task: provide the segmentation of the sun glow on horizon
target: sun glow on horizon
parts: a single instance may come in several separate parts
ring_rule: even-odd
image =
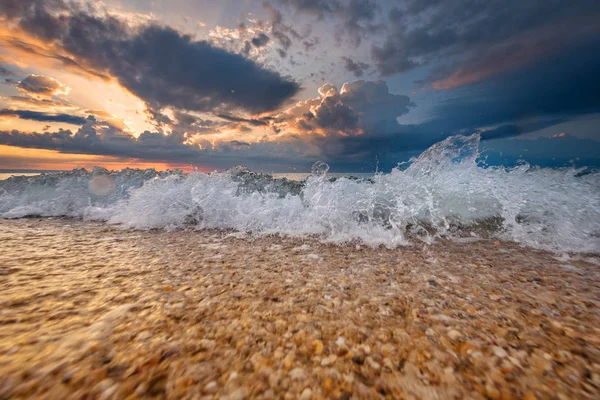
[[[153,168],[157,170],[181,169],[187,172],[195,170],[203,172],[209,172],[213,169],[197,164],[184,164],[164,162],[156,161],[158,162],[143,161],[135,158],[124,158],[94,155],[63,153],[54,150],[36,149],[29,149],[10,146],[0,145],[0,169],[21,170],[70,170],[78,168],[90,169],[96,166],[101,166],[110,170],[118,170],[126,168],[137,168],[142,169]]]

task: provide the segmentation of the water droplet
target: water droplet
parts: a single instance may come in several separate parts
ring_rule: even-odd
[[[318,175],[316,176],[322,175],[326,175],[329,170],[329,165],[324,162],[320,161],[318,161],[313,164],[311,171],[312,175]]]

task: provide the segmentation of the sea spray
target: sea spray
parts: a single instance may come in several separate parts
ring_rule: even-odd
[[[241,166],[212,174],[128,169],[112,172],[98,167],[91,171],[77,170],[30,177],[15,177],[0,182],[0,217],[15,218],[30,216],[65,216],[104,221],[136,229],[166,228],[175,229],[188,227],[230,229],[260,234],[280,234],[294,236],[316,235],[327,241],[342,242],[358,240],[370,245],[398,246],[417,240],[431,241],[438,238],[491,237],[514,241],[530,247],[559,251],[596,252],[600,249],[600,175],[596,172],[583,174],[575,168],[543,169],[523,164],[513,168],[482,166],[479,150],[479,135],[451,137],[430,147],[404,169],[395,169],[389,174],[376,174],[371,179],[330,178],[327,164],[316,163],[311,176],[302,182],[274,178],[270,175],[255,173]]]

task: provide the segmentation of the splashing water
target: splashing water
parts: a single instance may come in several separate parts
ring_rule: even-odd
[[[197,172],[185,174],[180,171],[161,172],[130,169],[113,172],[100,168],[48,174],[32,177],[15,177],[0,182],[0,218],[16,218],[30,216],[65,216],[104,221],[135,229],[196,227],[204,228],[233,229],[261,234],[281,234],[295,236],[318,235],[324,240],[339,242],[358,240],[370,245],[397,246],[416,240],[431,241],[441,237],[450,239],[468,236],[483,236],[515,241],[527,246],[555,251],[598,252],[600,248],[600,176],[596,171],[579,177],[581,171],[572,168],[554,169],[533,168],[525,164],[515,168],[493,167],[484,168],[479,165],[479,135],[451,137],[430,147],[404,170],[394,169],[391,174],[378,174],[367,180],[346,178],[330,179],[327,174],[329,167],[324,163],[315,163],[312,176],[301,182],[273,178],[266,174],[258,174],[238,166],[224,172],[207,174]]]

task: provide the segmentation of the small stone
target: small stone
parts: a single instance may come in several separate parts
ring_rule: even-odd
[[[322,383],[322,387],[324,394],[330,394],[330,393],[334,388],[334,384],[333,380],[329,377],[327,377]]]
[[[293,353],[288,353],[290,354],[286,355],[283,361],[283,363],[284,367],[288,370],[293,366],[295,359],[295,354]]]
[[[385,365],[385,367],[390,369],[391,370],[395,369],[394,368],[394,365],[390,359],[388,358],[384,358],[383,361],[383,365]]]
[[[331,365],[336,362],[337,356],[333,354],[321,360],[321,366],[327,366]]]
[[[435,333],[433,329],[429,328],[428,328],[425,333],[426,336],[430,337],[434,337],[435,335]]]
[[[354,382],[354,377],[353,373],[348,373],[343,375],[343,380],[348,383],[351,384]]]
[[[361,365],[363,364],[365,360],[365,356],[361,354],[362,355],[357,355],[352,357],[352,362],[356,364]]]
[[[488,398],[496,400],[496,399],[500,399],[501,394],[500,393],[500,392],[492,382],[488,382],[485,386],[485,392]]]
[[[138,385],[135,391],[135,394],[139,397],[144,397],[147,392],[148,387],[146,383],[144,382],[143,382],[139,385]]]
[[[116,391],[118,387],[113,381],[109,379],[105,379],[104,381],[100,382],[97,386],[98,390],[102,392],[101,393],[99,397],[100,400],[106,400],[110,399],[114,397],[113,395]]]
[[[289,374],[291,378],[297,380],[301,380],[305,378],[305,371],[301,368],[297,367],[297,368],[292,369]]]
[[[377,370],[381,368],[381,365],[374,360],[370,357],[367,357],[366,360],[367,364],[372,368]]]
[[[462,336],[462,335],[459,331],[455,330],[450,330],[447,334],[448,337],[452,340],[457,340],[461,338]]]
[[[231,393],[227,396],[227,399],[232,400],[242,400],[246,398],[247,396],[247,391],[244,387],[240,387]]]
[[[500,358],[504,358],[508,356],[508,354],[503,348],[498,346],[494,346],[493,349],[494,354],[498,357]]]
[[[301,394],[300,397],[301,400],[308,400],[311,398],[312,394],[312,390],[308,388],[305,388]]]
[[[312,343],[314,353],[317,355],[320,355],[323,351],[324,347],[323,343],[319,340],[314,340]]]
[[[550,323],[551,326],[553,331],[554,331],[557,333],[561,333],[564,331],[564,327],[563,326],[559,321],[553,320]]]
[[[206,393],[212,394],[216,393],[218,389],[218,384],[214,381],[208,382],[205,386],[203,391]]]

